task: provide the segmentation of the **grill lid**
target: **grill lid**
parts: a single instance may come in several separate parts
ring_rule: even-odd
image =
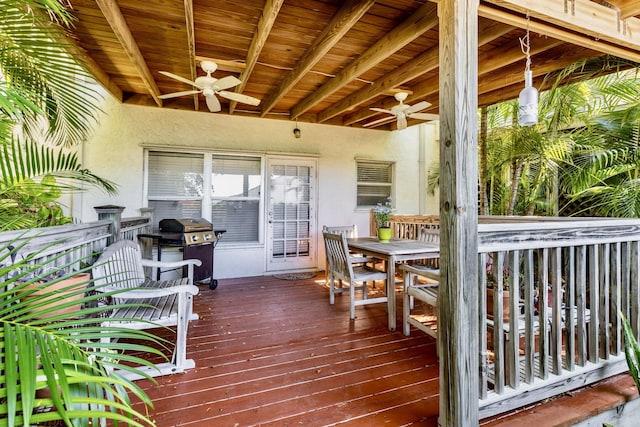
[[[200,231],[212,231],[213,229],[212,224],[203,218],[198,219],[188,218],[183,218],[179,219],[164,219],[159,222],[160,230],[166,232],[173,232],[186,233]]]

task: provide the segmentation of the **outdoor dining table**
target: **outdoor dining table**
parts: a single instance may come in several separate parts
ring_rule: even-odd
[[[386,265],[387,283],[388,326],[391,331],[395,331],[396,327],[396,307],[395,284],[395,264],[399,262],[438,258],[439,256],[439,244],[435,243],[409,239],[401,239],[393,238],[388,242],[380,242],[378,238],[372,237],[362,237],[358,238],[348,238],[347,241],[350,251],[361,253],[365,255],[384,260]]]

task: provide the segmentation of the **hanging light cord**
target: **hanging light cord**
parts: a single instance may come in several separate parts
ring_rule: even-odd
[[[522,52],[526,56],[526,60],[525,71],[530,71],[531,67],[530,48],[530,41],[529,24],[530,20],[529,17],[528,12],[526,16],[527,22],[526,33],[525,37],[519,38]]]

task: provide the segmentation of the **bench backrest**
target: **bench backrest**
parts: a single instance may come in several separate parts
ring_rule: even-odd
[[[139,287],[145,278],[142,262],[142,257],[140,248],[138,244],[129,240],[120,240],[110,245],[97,260],[92,270],[93,273],[95,286],[99,287],[108,283],[115,287],[128,288]]]

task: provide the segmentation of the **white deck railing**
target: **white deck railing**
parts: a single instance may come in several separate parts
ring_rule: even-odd
[[[64,266],[68,269],[75,271],[92,263],[108,244],[109,240],[112,236],[113,225],[111,221],[103,220],[82,224],[72,224],[60,226],[14,231],[0,232],[0,249],[4,250],[6,254],[12,252],[11,256],[7,256],[2,263],[9,264],[12,260],[29,258],[29,263],[47,264],[48,268]],[[150,226],[150,218],[144,217],[122,219],[118,239],[127,239],[136,241],[139,233]]]
[[[623,312],[631,322],[634,333],[638,335],[638,322],[640,266],[640,220],[593,219],[565,220],[559,221],[537,221],[502,223],[485,223],[478,226],[479,237],[480,353],[481,378],[480,405],[482,417],[506,411],[571,390],[627,370],[619,312]],[[487,289],[490,285],[494,288],[492,320],[487,313]],[[508,314],[502,313],[505,290],[509,290]]]
[[[619,311],[626,315],[637,337],[640,330],[640,220],[567,218],[509,217],[480,217],[478,229],[479,324],[480,354],[480,418],[512,410],[521,406],[572,390],[627,370]],[[432,216],[416,220],[416,216],[395,215],[391,226],[398,232],[397,237],[409,237],[404,231],[438,227]],[[493,288],[493,299],[489,304],[487,288]]]

